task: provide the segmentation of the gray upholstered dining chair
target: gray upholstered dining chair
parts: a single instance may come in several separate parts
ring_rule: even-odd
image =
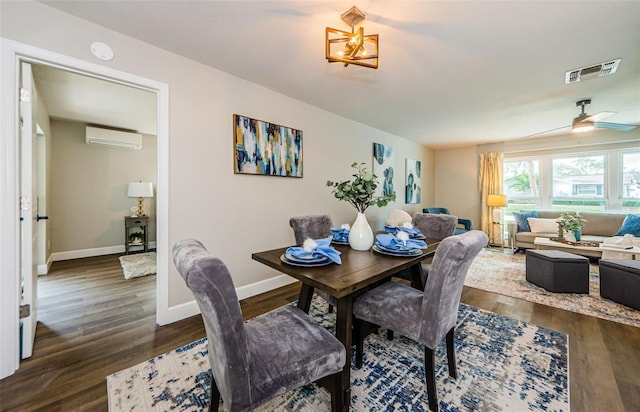
[[[332,227],[332,218],[328,215],[308,215],[304,216],[299,216],[291,217],[289,221],[289,226],[293,229],[296,245],[302,245],[307,238],[316,239],[325,238],[332,235],[331,229]],[[333,312],[333,307],[337,303],[336,299],[327,293],[320,290],[315,290],[316,294],[321,297],[329,303],[328,311],[329,313]]]
[[[458,219],[456,216],[443,214],[415,213],[412,219],[412,224],[427,238],[442,240],[450,236],[454,235]]]
[[[412,220],[412,225],[419,230],[428,239],[442,240],[450,236],[454,235],[457,223],[457,217],[452,215],[421,213],[414,213]],[[428,276],[431,267],[431,263],[421,263],[422,285],[424,285]],[[409,271],[404,271],[399,273],[396,277],[411,281],[413,280]],[[390,339],[393,334],[389,334]],[[413,285],[415,288],[419,285]]]
[[[307,238],[317,239],[321,238],[325,238],[332,235],[331,229],[332,227],[332,221],[330,215],[309,215],[307,216],[299,216],[291,217],[289,221],[289,226],[293,229],[296,245],[302,245]]]
[[[462,218],[458,217],[457,222],[456,228],[454,234],[461,234],[465,232],[473,229],[473,223],[471,219]],[[443,214],[450,215],[451,214],[447,208],[441,207],[432,207],[430,208],[424,208],[423,213],[439,214]]]
[[[343,392],[341,375],[346,359],[345,347],[332,334],[295,306],[287,305],[244,322],[238,299],[228,268],[220,259],[209,254],[203,244],[196,240],[188,239],[177,242],[173,248],[173,260],[184,281],[194,295],[202,313],[208,341],[209,359],[212,373],[210,410],[218,410],[220,397],[228,411],[248,411],[288,391],[319,380],[328,387],[331,393],[331,411],[341,411],[343,404]]]
[[[356,343],[356,367],[360,368],[363,362],[364,336],[373,324],[392,330],[421,343],[425,346],[425,375],[429,407],[433,411],[439,411],[435,384],[434,351],[446,335],[446,341],[449,375],[457,379],[454,342],[459,303],[466,275],[472,262],[479,252],[488,243],[488,237],[484,232],[473,230],[463,234],[446,238],[438,246],[424,292],[398,282],[388,282],[367,292],[356,299],[353,306],[354,319],[354,339]]]

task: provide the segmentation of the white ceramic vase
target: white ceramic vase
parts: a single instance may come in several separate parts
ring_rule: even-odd
[[[355,222],[352,225],[349,234],[349,244],[352,249],[362,251],[369,250],[373,244],[373,233],[364,213],[358,212]]]

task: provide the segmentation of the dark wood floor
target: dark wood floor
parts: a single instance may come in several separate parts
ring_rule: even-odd
[[[106,376],[204,336],[204,329],[199,315],[161,328],[155,324],[155,275],[125,281],[116,255],[53,263],[51,274],[40,278],[39,299],[40,314],[33,357],[22,363],[19,372],[0,381],[0,411],[107,411]],[[640,329],[466,287],[461,300],[468,304],[569,334],[570,388],[572,411],[640,411]],[[300,285],[295,284],[240,302],[245,318],[250,318],[296,299]]]

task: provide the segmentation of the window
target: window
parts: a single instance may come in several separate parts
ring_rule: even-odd
[[[503,165],[504,191],[507,196],[508,205],[504,215],[506,221],[512,220],[512,212],[523,210],[535,210],[540,208],[540,203],[539,186],[540,182],[539,169],[539,161],[535,160],[523,160],[521,161],[504,161]]]
[[[640,152],[636,153],[626,153],[622,155],[622,177],[621,182],[622,192],[621,190],[622,208],[623,212],[637,212],[640,207]]]
[[[604,169],[605,160],[603,155],[595,156],[580,156],[557,158],[552,159],[552,187],[551,210],[565,211],[569,210],[580,211],[599,211],[604,212],[605,208],[604,195],[605,174]]]
[[[506,220],[510,219],[512,212],[522,210],[544,210],[596,212],[640,213],[640,151],[628,148],[606,151],[563,154],[546,154],[533,156],[505,158],[503,165],[504,191],[508,199],[508,205],[505,215]]]

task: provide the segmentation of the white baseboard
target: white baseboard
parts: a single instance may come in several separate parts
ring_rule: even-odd
[[[273,290],[296,282],[296,279],[284,274],[275,277],[256,282],[251,284],[236,288],[236,292],[240,300]]]
[[[124,245],[116,245],[118,246],[113,246],[78,250],[62,252],[58,252],[52,253],[50,257],[51,261],[58,261],[74,259],[88,257],[108,255],[113,254],[124,253],[125,249]],[[156,241],[152,242],[149,242],[149,249],[156,249]]]
[[[240,300],[267,292],[280,287],[296,282],[298,280],[286,275],[280,275],[275,277],[236,288],[236,292]],[[167,317],[167,323],[170,323],[185,319],[200,313],[199,308],[194,300],[186,303],[171,307],[169,309]]]

